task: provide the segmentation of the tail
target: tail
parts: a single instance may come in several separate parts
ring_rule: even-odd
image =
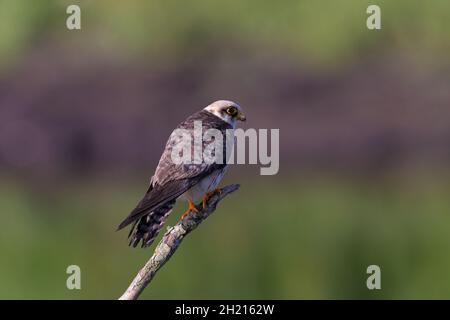
[[[159,207],[153,211],[145,215],[135,222],[130,231],[129,236],[130,241],[129,245],[135,247],[142,241],[141,247],[143,248],[151,245],[159,233],[164,224],[172,209],[175,204],[176,200],[172,200]]]
[[[188,182],[187,179],[174,180],[167,183],[162,186],[153,183],[153,176],[149,187],[143,198],[136,207],[119,226],[118,231],[130,224],[134,223],[129,234],[130,241],[130,245],[136,247],[142,240],[142,247],[150,246],[162,227],[175,204],[177,198],[191,187],[196,180],[192,179]]]

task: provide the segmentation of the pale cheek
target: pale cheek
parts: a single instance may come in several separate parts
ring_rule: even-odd
[[[226,121],[229,121],[229,115],[224,112],[220,112],[219,117]]]
[[[215,111],[214,113],[219,117],[222,119],[226,119],[226,114],[223,113],[219,111]]]
[[[213,115],[214,114],[226,122],[227,122],[232,125],[233,125],[234,128],[235,123],[235,119],[226,113],[224,112],[217,111],[213,111]]]
[[[236,125],[236,119],[232,117],[229,115],[227,115],[225,119],[225,121],[232,125],[233,127],[233,129]]]

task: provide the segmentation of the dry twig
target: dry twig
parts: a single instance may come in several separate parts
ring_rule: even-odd
[[[157,272],[172,256],[179,246],[184,237],[192,231],[206,219],[210,214],[214,212],[219,201],[239,188],[239,184],[232,184],[221,189],[221,192],[214,195],[208,200],[205,207],[197,208],[199,212],[192,212],[174,226],[169,228],[157,246],[152,256],[145,265],[139,272],[123,295],[118,300],[136,300],[146,287],[152,280]]]

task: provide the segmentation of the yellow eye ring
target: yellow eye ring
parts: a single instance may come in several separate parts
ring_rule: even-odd
[[[230,107],[226,109],[227,114],[232,115],[230,116],[235,116],[237,113],[238,112],[236,108],[234,107]]]

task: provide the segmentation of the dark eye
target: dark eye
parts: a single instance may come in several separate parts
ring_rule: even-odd
[[[229,107],[226,109],[226,113],[232,116],[235,116],[237,113],[237,109],[234,107]]]

